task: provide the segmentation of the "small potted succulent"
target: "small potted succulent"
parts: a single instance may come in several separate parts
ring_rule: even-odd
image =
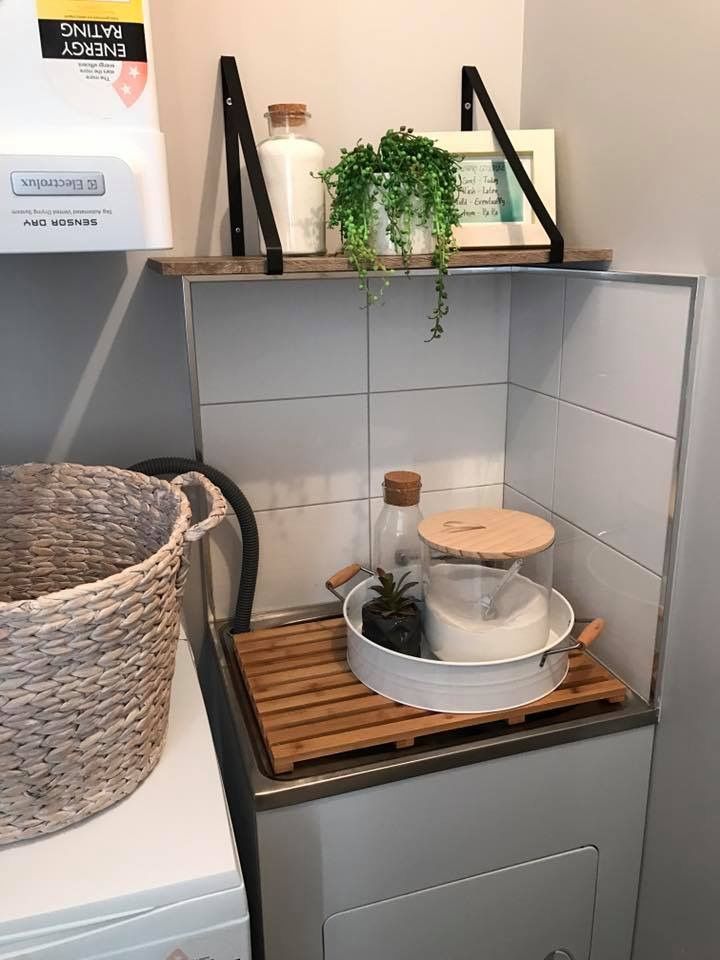
[[[378,567],[377,572],[378,584],[369,588],[378,595],[363,605],[362,612],[362,632],[365,637],[383,647],[407,655],[419,657],[421,653],[422,623],[417,599],[409,595],[409,591],[418,585],[417,581],[408,581],[409,572],[404,574],[396,581],[395,576]]]
[[[428,138],[415,134],[411,128],[401,127],[398,131],[390,130],[382,137],[377,148],[360,142],[351,150],[343,149],[338,164],[317,174],[327,187],[332,201],[327,225],[340,229],[345,254],[360,277],[361,289],[367,290],[368,273],[376,271],[388,272],[380,256],[389,253],[399,255],[407,273],[411,253],[431,253],[433,266],[439,271],[436,281],[436,304],[429,318],[432,322],[429,340],[439,339],[443,333],[442,321],[448,312],[446,282],[450,257],[455,248],[453,228],[459,223],[460,160]]]

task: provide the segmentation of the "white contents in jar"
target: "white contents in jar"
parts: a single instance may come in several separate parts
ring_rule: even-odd
[[[482,568],[482,576],[477,565],[441,563],[432,567],[426,591],[424,618],[425,637],[432,652],[438,659],[448,661],[490,661],[507,659],[541,650],[547,644],[549,627],[549,590],[525,577],[516,575],[499,593],[494,604],[495,614],[492,618],[483,619],[481,599],[494,592],[505,574],[505,570]]]
[[[308,115],[301,104],[272,105],[269,110],[270,136],[258,145],[258,153],[279,235],[284,254],[316,254],[325,252],[325,196],[323,183],[313,175],[322,169],[324,164],[324,150],[318,143],[306,136],[306,119]],[[261,230],[260,241],[262,254],[267,252]],[[294,112],[277,108],[300,108]]]

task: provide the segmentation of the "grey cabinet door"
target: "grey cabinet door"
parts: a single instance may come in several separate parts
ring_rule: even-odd
[[[594,847],[586,847],[334,914],[324,924],[324,960],[504,960],[546,960],[550,958],[589,960],[594,912],[598,854]]]

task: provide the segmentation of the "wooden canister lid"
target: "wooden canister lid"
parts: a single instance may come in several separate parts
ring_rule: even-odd
[[[421,522],[418,528],[419,537],[432,548],[452,556],[471,559],[506,560],[527,557],[543,551],[555,541],[555,531],[552,525],[541,518],[522,512],[502,509],[480,508],[471,508],[450,511],[434,515]]]
[[[383,486],[385,503],[398,506],[410,506],[419,504],[421,485],[421,477],[418,473],[410,471],[392,471],[385,474]]]

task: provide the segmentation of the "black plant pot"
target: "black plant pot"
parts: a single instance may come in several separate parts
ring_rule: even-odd
[[[369,601],[362,607],[362,631],[364,636],[375,643],[392,651],[416,657],[421,657],[422,624],[419,609],[414,605],[405,613],[397,615],[383,615],[384,609],[379,601]]]

